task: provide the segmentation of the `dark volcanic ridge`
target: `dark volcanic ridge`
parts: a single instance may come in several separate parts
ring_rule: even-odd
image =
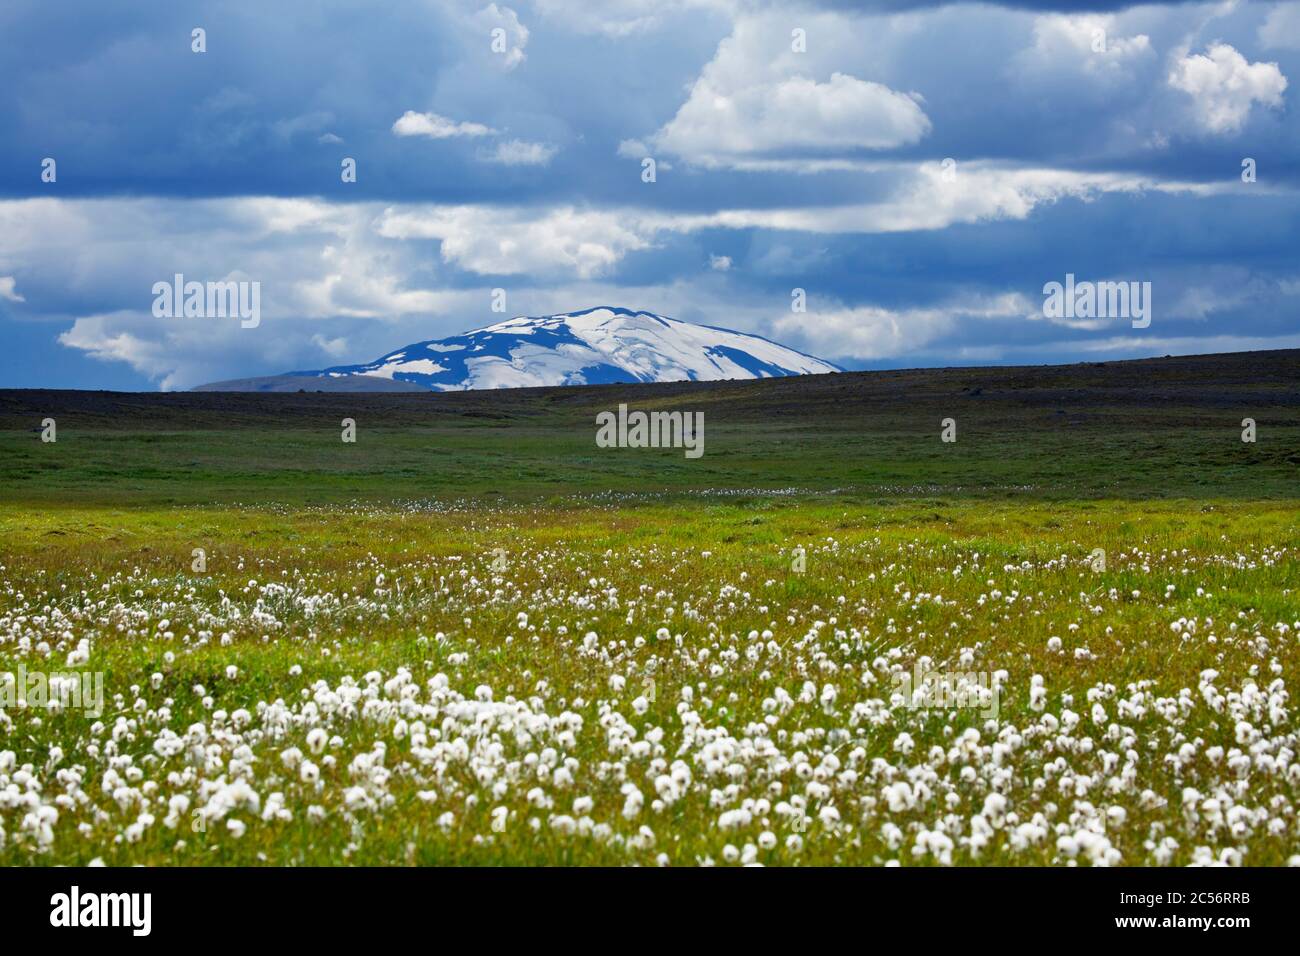
[[[212,383],[196,387],[193,391],[198,392],[277,393],[290,392],[379,393],[428,392],[426,388],[415,383],[358,374],[337,378],[295,375],[266,376],[235,379]]]
[[[1034,413],[1071,422],[1119,410],[1135,416],[1159,415],[1164,409],[1180,409],[1190,425],[1203,425],[1205,414],[1251,416],[1264,409],[1300,409],[1300,350],[1275,350],[1050,366],[978,367],[850,372],[735,381],[646,383],[436,392],[319,391],[315,389],[142,393],[75,390],[0,390],[0,428],[29,430],[49,415],[64,423],[126,430],[157,427],[222,428],[259,424],[271,428],[366,414],[389,428],[444,423],[460,418],[476,424],[519,422],[554,416],[580,418],[624,403],[705,411],[719,421],[759,421],[816,427],[828,422],[861,423],[899,414],[952,415],[978,410],[982,415]]]

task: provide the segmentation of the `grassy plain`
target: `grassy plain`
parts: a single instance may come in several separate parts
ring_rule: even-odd
[[[1299,653],[1300,359],[1292,352],[1046,369],[875,373],[753,383],[548,390],[470,395],[121,396],[102,393],[0,392],[0,672],[103,674],[104,711],[0,703],[0,863],[340,864],[371,863],[1177,864],[1203,860],[1268,866],[1300,861],[1300,730],[1291,695]],[[593,415],[617,404],[705,411],[706,456],[690,462],[677,450],[595,449]],[[55,417],[59,441],[45,445],[31,429]],[[339,442],[340,418],[357,419],[357,444]],[[958,442],[939,442],[942,417],[957,418]],[[1241,442],[1241,418],[1257,421],[1258,442]]]

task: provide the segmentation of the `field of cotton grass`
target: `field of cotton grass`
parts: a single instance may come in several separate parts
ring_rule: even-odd
[[[534,507],[0,507],[0,671],[103,674],[104,713],[54,703],[0,709],[0,864],[80,864],[1131,865],[1300,864],[1300,726],[1291,697],[1300,661],[1296,509],[1286,502],[972,502],[803,495]],[[935,703],[904,675],[950,674],[971,693]]]

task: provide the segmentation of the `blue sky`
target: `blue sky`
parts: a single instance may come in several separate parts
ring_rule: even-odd
[[[1300,2],[996,3],[721,0],[536,0],[494,4],[456,0],[146,3],[49,3],[6,0],[0,21],[0,387],[185,388],[202,382],[370,360],[398,346],[495,323],[491,290],[504,288],[509,316],[617,305],[758,333],[850,368],[1056,362],[1300,346]],[[255,329],[230,319],[155,318],[151,287],[178,272],[190,279],[260,281],[262,320]],[[1151,282],[1152,323],[1045,318],[1042,286],[1069,273],[1086,280]],[[790,311],[793,288],[806,289],[807,312]],[[343,159],[356,160],[357,182],[341,181]],[[206,52],[192,52],[193,29],[206,31]],[[1243,159],[1255,160],[1256,182],[1242,182]],[[44,159],[56,160],[56,181],[41,181]],[[655,182],[642,181],[644,158],[655,159]]]

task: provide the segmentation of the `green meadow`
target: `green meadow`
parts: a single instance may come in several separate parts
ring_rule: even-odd
[[[1291,689],[1300,663],[1299,366],[1294,352],[1065,367],[865,373],[749,383],[532,390],[458,395],[115,395],[108,393],[0,392],[0,673],[0,794],[0,863],[77,864],[1136,865],[1300,863],[1300,730]],[[593,416],[617,405],[705,413],[705,455],[689,461],[679,449],[597,449]],[[84,696],[79,675],[100,675],[102,701]],[[340,441],[343,417],[357,421],[357,442]],[[940,441],[942,419],[956,420],[957,441]],[[40,422],[55,419],[58,440],[41,442]],[[1242,442],[1243,418],[1256,422],[1256,442]]]

